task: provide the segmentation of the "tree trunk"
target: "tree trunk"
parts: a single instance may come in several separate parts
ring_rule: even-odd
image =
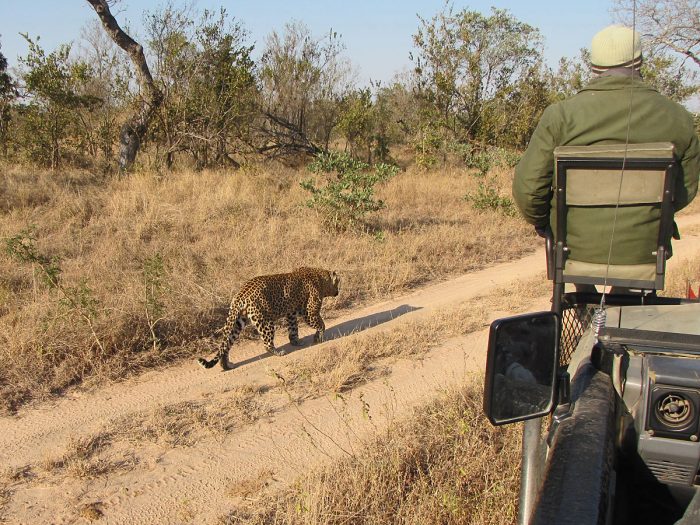
[[[122,30],[110,12],[107,0],[86,0],[94,9],[100,19],[105,30],[115,43],[128,54],[132,63],[135,67],[142,95],[140,107],[136,111],[123,125],[120,132],[120,145],[119,166],[122,171],[127,171],[131,169],[138,153],[142,140],[147,130],[151,119],[163,100],[163,95],[155,85],[143,53],[143,47]]]

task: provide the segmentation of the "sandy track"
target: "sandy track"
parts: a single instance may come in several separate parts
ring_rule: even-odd
[[[4,517],[8,523],[88,523],[87,514],[80,516],[81,505],[94,504],[103,514],[100,523],[120,524],[173,523],[213,523],[235,504],[230,493],[253,478],[285,483],[324,459],[353,453],[361,443],[415,406],[433,397],[438,390],[465,381],[465,375],[482,370],[487,331],[482,331],[446,341],[419,360],[402,359],[390,364],[390,375],[357,388],[342,397],[314,398],[298,406],[290,403],[283,391],[271,390],[264,395],[271,415],[222,435],[203,434],[187,446],[174,446],[161,443],[112,440],[103,459],[115,465],[107,474],[92,478],[71,477],[41,466],[65,453],[77,439],[93,436],[143,412],[187,402],[202,403],[219,399],[235,388],[250,385],[272,388],[278,383],[269,370],[286,360],[295,360],[324,350],[324,344],[304,347],[283,358],[266,356],[258,341],[243,342],[232,349],[231,359],[238,367],[229,373],[202,369],[191,361],[93,391],[75,392],[57,400],[21,410],[17,416],[0,418],[0,465],[16,472],[27,471],[11,484]],[[536,276],[543,269],[544,257],[539,253],[428,287],[396,299],[367,307],[329,322],[328,338],[361,338],[370,331],[383,330],[485,294],[512,281]],[[681,231],[693,233],[674,245],[676,253],[670,267],[700,251],[700,214],[680,218]],[[533,303],[532,308],[547,309],[547,297]]]

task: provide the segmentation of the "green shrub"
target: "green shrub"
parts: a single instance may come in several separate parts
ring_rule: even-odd
[[[480,182],[476,192],[469,193],[463,198],[472,204],[473,208],[482,211],[489,210],[496,211],[510,217],[516,216],[517,211],[513,201],[509,197],[501,196],[497,188],[493,182]]]
[[[512,168],[516,166],[520,159],[521,155],[514,150],[498,147],[491,147],[484,149],[477,149],[465,144],[456,144],[451,148],[454,152],[460,155],[468,168],[476,169],[478,173],[474,174],[479,178],[484,178],[493,167]]]
[[[384,203],[374,197],[374,186],[391,178],[398,172],[398,166],[382,163],[371,166],[344,153],[321,153],[307,168],[316,175],[335,173],[336,178],[328,178],[324,186],[317,186],[311,178],[300,183],[303,188],[312,194],[306,205],[317,210],[323,215],[323,220],[329,227],[339,230],[355,229],[362,225],[364,218],[368,213],[378,211],[384,207]]]
[[[438,165],[440,156],[443,152],[444,146],[444,141],[440,131],[434,122],[423,127],[420,132],[414,143],[416,165],[424,170],[428,170],[434,168]]]

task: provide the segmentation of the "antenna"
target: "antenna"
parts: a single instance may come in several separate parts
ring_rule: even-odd
[[[625,144],[617,197],[615,208],[609,245],[607,262],[602,294],[599,307],[595,310],[592,321],[593,330],[597,341],[600,328],[604,327],[606,323],[606,306],[607,284],[613,248],[615,232],[622,188],[630,139],[630,133],[633,102],[633,90],[631,85],[629,88],[629,97],[628,114]],[[636,0],[632,0],[632,52],[631,63],[634,64],[636,25]]]

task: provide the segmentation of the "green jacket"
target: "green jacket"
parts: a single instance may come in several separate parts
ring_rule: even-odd
[[[674,209],[679,210],[692,201],[697,191],[700,168],[700,147],[691,115],[685,108],[662,95],[638,78],[616,75],[597,77],[572,98],[551,105],[545,110],[524,155],[516,168],[512,196],[528,223],[541,227],[545,226],[554,219],[552,195],[554,161],[553,150],[558,146],[576,146],[626,142],[629,122],[629,143],[672,142],[682,170],[681,176],[676,181]],[[567,217],[567,243],[571,251],[569,256],[577,260],[596,263],[606,263],[614,208],[604,209],[571,208]],[[647,207],[619,208],[612,257],[612,264],[637,264],[656,260],[651,253],[655,246],[640,242],[640,228],[652,228],[651,223],[661,214],[657,205]],[[629,119],[630,103],[633,110]]]

